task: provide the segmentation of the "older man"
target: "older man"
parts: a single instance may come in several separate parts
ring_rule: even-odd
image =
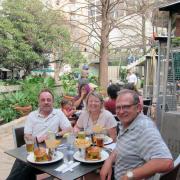
[[[55,132],[53,133],[58,133],[61,135],[72,130],[72,129],[71,125],[69,121],[60,109],[53,109],[54,96],[53,95],[51,91],[47,89],[45,89],[40,92],[38,99],[39,103],[39,109],[30,113],[27,118],[25,125],[25,129],[24,130],[25,136],[32,136],[37,137],[39,142],[43,142],[47,137],[48,131]],[[33,168],[29,166],[18,160],[16,160],[11,171],[9,176],[8,176],[7,180],[19,180],[17,179],[35,180],[36,178],[36,174],[40,173]],[[62,131],[58,132],[60,128],[61,130]]]
[[[117,143],[116,147],[109,157],[105,162],[100,172],[102,180],[108,179],[109,180],[111,179],[112,171],[112,165],[115,163],[114,175],[115,179],[122,180],[132,180],[153,179],[153,176],[157,173],[167,172],[173,168],[173,162],[171,154],[168,148],[164,142],[162,138],[153,121],[149,118],[140,113],[141,109],[140,107],[138,95],[133,90],[121,90],[118,96],[116,102],[116,113],[120,121],[120,130],[119,134],[117,138]]]

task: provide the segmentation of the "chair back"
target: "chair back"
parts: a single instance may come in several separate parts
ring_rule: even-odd
[[[169,172],[164,174],[160,176],[160,180],[180,180],[180,155],[179,155],[174,162],[174,168],[170,171]]]
[[[180,180],[180,164],[177,166],[169,172],[161,176],[160,175],[160,180]]]
[[[22,127],[13,127],[13,136],[15,147],[19,147],[25,144],[24,137],[24,126],[20,126]]]

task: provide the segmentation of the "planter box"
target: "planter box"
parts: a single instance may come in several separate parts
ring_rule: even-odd
[[[15,110],[19,112],[20,112],[21,115],[24,116],[28,114],[32,111],[32,107],[30,104],[29,106],[25,106],[23,107],[19,106],[15,106]]]

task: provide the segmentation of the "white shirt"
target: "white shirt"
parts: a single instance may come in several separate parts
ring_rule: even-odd
[[[117,126],[117,123],[113,115],[108,111],[104,109],[102,109],[98,119],[97,121],[97,125],[98,124],[107,129],[109,129]],[[92,129],[94,125],[89,113],[85,108],[81,113],[77,122],[77,126],[81,129],[81,128],[90,133],[92,133]]]
[[[134,83],[135,86],[137,83],[137,78],[135,74],[133,73],[134,74],[130,74],[128,77],[127,75],[127,79],[128,83]]]
[[[31,134],[35,137],[39,137],[45,135],[47,135],[48,131],[51,131],[55,133],[59,131],[60,127],[62,130],[66,128],[71,127],[71,125],[69,121],[62,111],[59,109],[53,109],[53,110],[49,116],[45,117],[39,113],[39,110],[34,111],[29,114],[26,120],[25,125],[24,133],[27,134]]]

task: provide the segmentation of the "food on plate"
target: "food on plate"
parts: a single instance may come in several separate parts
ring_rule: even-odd
[[[84,131],[80,131],[79,133],[78,131],[78,138],[81,139],[85,139],[86,136]]]
[[[53,149],[58,147],[60,145],[61,141],[60,140],[52,139],[49,139],[45,140],[46,147],[49,148]]]
[[[71,133],[65,133],[63,136],[63,138],[67,138],[70,134]]]
[[[92,129],[94,133],[101,133],[106,129],[101,126],[102,125],[97,124],[92,128]]]
[[[100,160],[101,158],[101,148],[96,146],[93,146],[86,148],[85,157],[86,160]]]
[[[86,148],[90,146],[91,144],[91,142],[89,140],[85,139],[79,139],[79,138],[75,140],[75,146],[78,148]]]
[[[38,147],[40,148],[36,148],[34,151],[34,155],[36,163],[37,162],[48,161],[52,159],[48,156],[48,155],[45,148],[43,147]]]

